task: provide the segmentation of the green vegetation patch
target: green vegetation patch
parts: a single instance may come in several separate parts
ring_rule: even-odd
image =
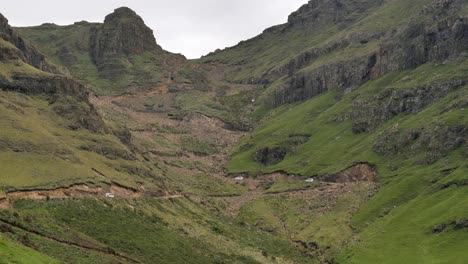
[[[216,145],[212,142],[208,140],[199,139],[192,136],[183,136],[181,139],[181,146],[183,149],[193,153],[200,156],[207,156],[217,154],[219,151]]]
[[[113,254],[116,253],[144,263],[151,263],[155,261],[163,263],[281,263],[289,261],[296,263],[314,263],[312,258],[301,256],[301,252],[288,243],[257,230],[243,227],[227,219],[217,217],[190,200],[181,197],[181,199],[165,200],[140,199],[131,201],[119,200],[100,201],[91,199],[41,202],[21,201],[15,204],[16,212],[3,211],[0,215],[0,220],[12,221],[25,228],[48,236],[75,243],[106,249],[110,253],[97,255],[94,251],[59,243],[60,252],[51,247],[54,243],[38,240],[30,233],[21,231],[15,228],[7,235],[14,239],[20,239],[16,234],[29,236],[29,241],[36,245],[40,252],[52,256],[61,261],[77,263],[91,263],[99,258],[104,263],[120,262],[123,260]]]

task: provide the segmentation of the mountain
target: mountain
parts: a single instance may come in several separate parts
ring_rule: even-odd
[[[101,23],[78,22],[68,26],[45,24],[37,27],[13,28],[0,15],[0,120],[1,206],[0,215],[0,256],[7,262],[32,263],[229,263],[465,263],[468,242],[467,182],[468,22],[468,2],[464,0],[311,0],[289,16],[287,23],[267,29],[257,37],[192,61],[165,51],[157,43],[152,31],[134,11],[126,7],[118,8]]]
[[[7,20],[1,15],[1,44],[2,54],[0,62],[0,76],[2,115],[1,147],[4,172],[2,179],[2,190],[7,193],[23,189],[31,191],[57,187],[70,186],[87,183],[91,184],[116,185],[122,187],[128,183],[130,189],[139,187],[137,182],[146,180],[131,179],[131,170],[143,170],[144,162],[130,146],[130,134],[125,127],[107,122],[101,116],[89,100],[89,91],[82,83],[68,75],[67,70],[51,63],[35,47],[25,40],[13,29],[9,26]],[[164,191],[163,183],[153,185],[155,191]],[[115,161],[118,159],[126,160],[126,164]]]
[[[281,172],[287,175],[295,175],[327,182],[361,182],[373,176],[380,189],[357,211],[347,211],[333,206],[325,216],[307,220],[302,216],[282,212],[293,204],[296,212],[307,212],[311,215],[324,214],[321,210],[310,208],[307,199],[297,196],[279,204],[276,199],[263,198],[248,205],[248,219],[252,225],[271,215],[280,215],[280,219],[259,223],[262,228],[285,225],[296,239],[313,244],[331,260],[341,263],[413,263],[425,258],[444,263],[461,263],[461,245],[465,244],[465,233],[449,223],[464,223],[467,216],[458,201],[465,200],[464,189],[467,174],[466,159],[467,122],[466,113],[467,83],[466,75],[468,38],[466,14],[466,1],[355,1],[324,1],[310,1],[290,17],[288,23],[267,30],[259,36],[231,48],[213,53],[200,60],[204,65],[218,64],[226,68],[227,78],[233,82],[261,84],[264,88],[258,98],[253,115],[260,123],[251,134],[243,139],[232,153],[226,169],[232,174],[262,175]],[[349,206],[357,206],[359,197],[348,197]],[[327,248],[332,248],[340,254],[334,253]]]
[[[71,65],[53,55],[49,61],[41,52],[50,52],[49,48],[55,48],[50,39],[38,47],[9,26],[6,19],[1,16],[0,99],[1,130],[0,135],[0,161],[2,168],[0,175],[0,263],[152,263],[155,259],[164,263],[202,263],[219,262],[246,263],[267,262],[275,258],[306,262],[311,257],[299,255],[300,251],[286,241],[256,229],[246,228],[208,206],[210,197],[237,196],[247,188],[221,176],[222,164],[228,148],[241,136],[243,132],[228,130],[220,119],[201,114],[197,109],[204,107],[203,102],[195,106],[191,104],[198,99],[190,94],[205,96],[209,102],[216,92],[206,86],[207,80],[196,66],[188,64],[179,56],[166,53],[155,42],[151,32],[134,12],[126,8],[120,8],[107,18],[102,27],[91,30],[89,23],[79,23],[64,29],[51,25],[42,25],[39,30],[51,29],[52,33],[37,36],[54,39],[55,29],[64,35],[71,28],[71,46],[57,40],[57,47],[73,50],[72,55],[82,56],[83,62]],[[170,72],[173,66],[177,71],[161,83],[145,77],[142,85],[128,87],[129,94],[117,96],[94,96],[98,92],[117,93],[104,86],[94,85],[77,73],[82,69],[95,67],[99,73],[110,63],[119,63],[125,59],[137,59],[147,55],[154,63],[140,60],[134,65],[152,71],[162,65],[158,62],[173,56],[175,64],[161,71]],[[227,108],[203,108],[200,112],[212,112],[220,117],[226,115]],[[91,38],[94,46],[88,50],[74,50],[76,42],[91,43]],[[141,78],[138,71],[128,71],[129,79]],[[134,39],[127,39],[132,32]]]
[[[171,77],[171,70],[187,60],[181,55],[173,54],[163,50],[156,42],[152,30],[145,25],[143,20],[133,11],[127,8],[119,8],[105,18],[104,23],[90,23],[83,21],[67,26],[59,26],[52,24],[46,24],[36,27],[15,29],[29,39],[55,63],[68,68],[73,76],[81,80],[99,94],[117,94],[136,89],[147,89],[159,85]]]

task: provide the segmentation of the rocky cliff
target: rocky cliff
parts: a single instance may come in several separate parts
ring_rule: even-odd
[[[108,79],[114,79],[121,75],[126,73],[127,69],[128,60],[131,56],[140,55],[146,52],[156,55],[163,52],[162,48],[157,44],[152,30],[146,26],[142,18],[129,8],[123,7],[117,9],[111,14],[106,17],[104,23],[98,27],[93,28],[90,41],[91,45],[91,56],[94,62],[97,66],[102,76]]]
[[[334,0],[311,0],[288,17],[288,21],[284,26],[285,28],[298,27],[308,31],[315,31],[318,27],[322,27],[328,24],[333,24],[341,27],[345,27],[369,11],[369,9],[380,6],[385,1],[381,0],[368,0],[356,1]]]
[[[45,95],[56,112],[69,120],[73,121],[72,129],[85,128],[96,132],[105,130],[104,123],[88,100],[89,92],[87,88],[78,81],[65,74],[62,70],[48,62],[43,54],[25,40],[14,30],[9,25],[7,19],[0,14],[0,51],[2,51],[0,58],[0,64],[5,65],[0,72],[0,86],[1,90],[15,91],[29,95]]]
[[[2,52],[0,55],[0,59],[4,60],[7,59],[20,59],[26,63],[31,65],[41,70],[52,73],[63,73],[57,67],[52,65],[47,61],[42,53],[41,53],[34,47],[22,38],[17,32],[12,29],[8,23],[8,20],[0,13],[0,38],[14,45],[18,49],[16,50],[9,49],[2,47]]]
[[[390,72],[414,68],[429,62],[438,63],[457,59],[460,55],[468,50],[468,17],[458,16],[457,12],[461,7],[463,1],[453,0],[441,0],[427,6],[405,27],[395,34],[391,32],[364,37],[360,36],[354,36],[335,42],[330,45],[304,53],[288,63],[280,72],[284,72],[289,78],[287,84],[276,92],[272,101],[273,106],[303,101],[330,89],[337,89],[342,92],[356,87],[370,80],[378,78]],[[354,42],[360,45],[368,45],[368,41],[378,39],[381,44],[373,52],[347,60],[325,64],[312,70],[308,70],[307,66],[324,56],[337,50],[351,48]]]

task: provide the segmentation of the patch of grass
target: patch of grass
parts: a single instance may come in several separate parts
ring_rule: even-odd
[[[225,109],[222,105],[213,100],[213,98],[208,94],[204,92],[198,91],[188,91],[183,93],[178,94],[175,100],[175,104],[182,110],[186,112],[191,112],[200,113],[210,117],[213,117],[222,119],[223,113]]]
[[[7,41],[1,37],[0,38],[0,47],[12,50],[18,50],[18,48],[11,43],[12,42]]]
[[[464,16],[468,15],[468,5],[466,2],[465,4],[464,2],[463,7],[460,11],[461,16],[462,15],[466,15]]]
[[[183,136],[181,139],[181,147],[185,150],[193,153],[200,156],[207,156],[217,154],[218,152],[217,146],[213,143],[207,140],[204,140],[200,139],[190,136]]]
[[[191,176],[187,175],[182,175],[178,173],[171,173],[168,177],[175,181],[172,185],[174,185],[173,188],[177,189],[181,192],[186,193],[190,193],[198,195],[211,196],[234,196],[243,194],[248,190],[243,185],[233,183],[202,173]]]
[[[60,263],[59,261],[38,252],[16,242],[9,238],[4,234],[0,233],[0,264],[19,263],[44,264]]]
[[[339,50],[335,52],[322,56],[315,60],[311,64],[304,68],[300,70],[301,73],[305,73],[309,71],[313,70],[325,65],[335,64],[341,62],[354,58],[365,57],[370,55],[377,51],[379,47],[380,41],[373,41],[365,44],[355,44],[343,50]]]
[[[11,80],[11,77],[16,74],[28,75],[43,76],[48,76],[52,75],[52,74],[45,72],[42,71],[34,67],[19,60],[15,61],[3,62],[0,62],[0,75],[7,79],[7,80]]]
[[[466,195],[467,187],[455,187],[419,195],[407,203],[391,208],[386,216],[378,219],[360,234],[361,243],[352,243],[347,251],[339,259],[340,263],[371,263],[382,262],[389,263],[416,262],[420,261],[432,263],[464,263],[468,253],[463,248],[467,247],[466,230],[456,230],[449,228],[440,233],[434,233],[433,228],[443,223],[467,219],[468,215],[467,199]],[[465,165],[454,173],[461,175],[468,175]],[[388,186],[387,190],[396,188]]]
[[[159,146],[165,149],[167,149],[171,151],[177,152],[181,150],[180,146],[179,146],[175,143],[165,138],[164,136],[160,135],[156,135],[154,138],[154,142]]]
[[[129,201],[119,200],[99,201],[90,199],[86,200],[49,201],[45,202],[22,201],[15,204],[17,213],[4,212],[0,214],[1,219],[8,218],[30,229],[53,236],[58,236],[65,240],[103,247],[146,263],[160,262],[167,263],[282,263],[289,261],[296,263],[314,263],[312,258],[301,256],[299,251],[291,245],[272,236],[255,230],[240,226],[227,219],[219,218],[188,199],[178,199],[169,201],[145,199]],[[91,256],[75,247],[66,247],[59,251],[49,248],[44,241],[32,241],[38,244],[39,250],[60,260],[76,263],[89,263],[90,259],[102,259],[104,264],[108,262],[103,256]],[[58,233],[60,231],[70,230],[70,232]]]
[[[284,239],[288,239],[292,237],[296,241],[302,241],[308,244],[313,243],[317,244],[322,250],[328,247],[330,247],[337,251],[345,246],[349,240],[353,235],[353,231],[349,225],[355,210],[364,204],[371,190],[368,183],[361,183],[353,186],[352,191],[342,192],[336,191],[336,197],[323,195],[311,196],[296,194],[269,195],[249,203],[242,207],[240,212],[237,217],[239,221],[243,221],[247,223],[258,227],[266,232],[270,232]]]

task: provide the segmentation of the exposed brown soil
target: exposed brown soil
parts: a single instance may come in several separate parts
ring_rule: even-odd
[[[375,181],[377,175],[377,171],[374,165],[366,163],[361,163],[352,166],[345,170],[336,174],[327,176],[324,178],[325,180],[337,183],[342,183],[357,182],[366,181],[371,182]]]
[[[170,173],[166,169],[165,174],[172,174],[184,175],[188,177],[204,173],[225,181],[231,181],[230,177],[226,178],[223,166],[227,162],[229,150],[247,133],[227,129],[225,123],[220,119],[195,112],[186,115],[181,118],[174,118],[168,114],[172,111],[178,110],[174,103],[177,94],[166,91],[169,84],[146,91],[136,91],[129,95],[113,96],[91,97],[90,100],[106,119],[113,120],[120,123],[124,123],[131,133],[133,143],[138,151],[156,163],[163,163]],[[182,143],[182,138],[193,138],[198,141],[213,144],[218,149],[218,153],[211,155],[198,155],[183,148]],[[149,110],[145,105],[149,98],[157,103]],[[187,168],[181,167],[180,164],[186,164]],[[159,141],[166,140],[169,144]]]
[[[80,198],[93,197],[101,197],[105,198],[105,193],[113,193],[115,197],[126,198],[131,198],[140,197],[142,194],[132,189],[112,184],[108,188],[98,187],[91,187],[85,184],[79,184],[68,187],[63,187],[55,189],[49,190],[35,190],[17,191],[8,193],[7,196],[11,200],[26,199],[42,200],[49,199]]]
[[[298,196],[308,200],[316,200],[324,202],[329,205],[317,214],[324,215],[335,203],[337,198],[344,193],[351,192],[356,184],[363,184],[367,186],[369,190],[373,189],[377,186],[375,182],[377,174],[376,168],[370,164],[365,163],[361,163],[352,166],[344,171],[332,175],[328,175],[321,177],[316,181],[320,185],[311,188],[287,190],[271,193],[262,189],[266,184],[278,181],[301,182],[304,180],[303,178],[292,176],[282,172],[278,172],[261,175],[255,179],[251,178],[245,178],[244,183],[250,190],[241,196],[229,197],[221,197],[228,205],[226,212],[230,215],[236,215],[243,206],[248,203],[263,197],[272,196]]]
[[[112,193],[115,198],[120,198],[129,199],[141,197],[145,195],[143,186],[138,190],[126,187],[119,184],[114,183],[107,187],[91,187],[85,184],[78,184],[68,187],[64,187],[53,189],[43,189],[15,191],[7,193],[5,198],[0,199],[0,210],[7,210],[11,209],[11,201],[23,199],[39,200],[54,199],[86,198],[111,198],[106,196],[107,193]],[[175,194],[168,194],[170,195],[151,197],[154,199],[172,199],[183,198],[183,195]]]
[[[3,198],[1,199],[0,200],[0,210],[7,210],[11,209],[11,206],[8,200],[9,199]]]

